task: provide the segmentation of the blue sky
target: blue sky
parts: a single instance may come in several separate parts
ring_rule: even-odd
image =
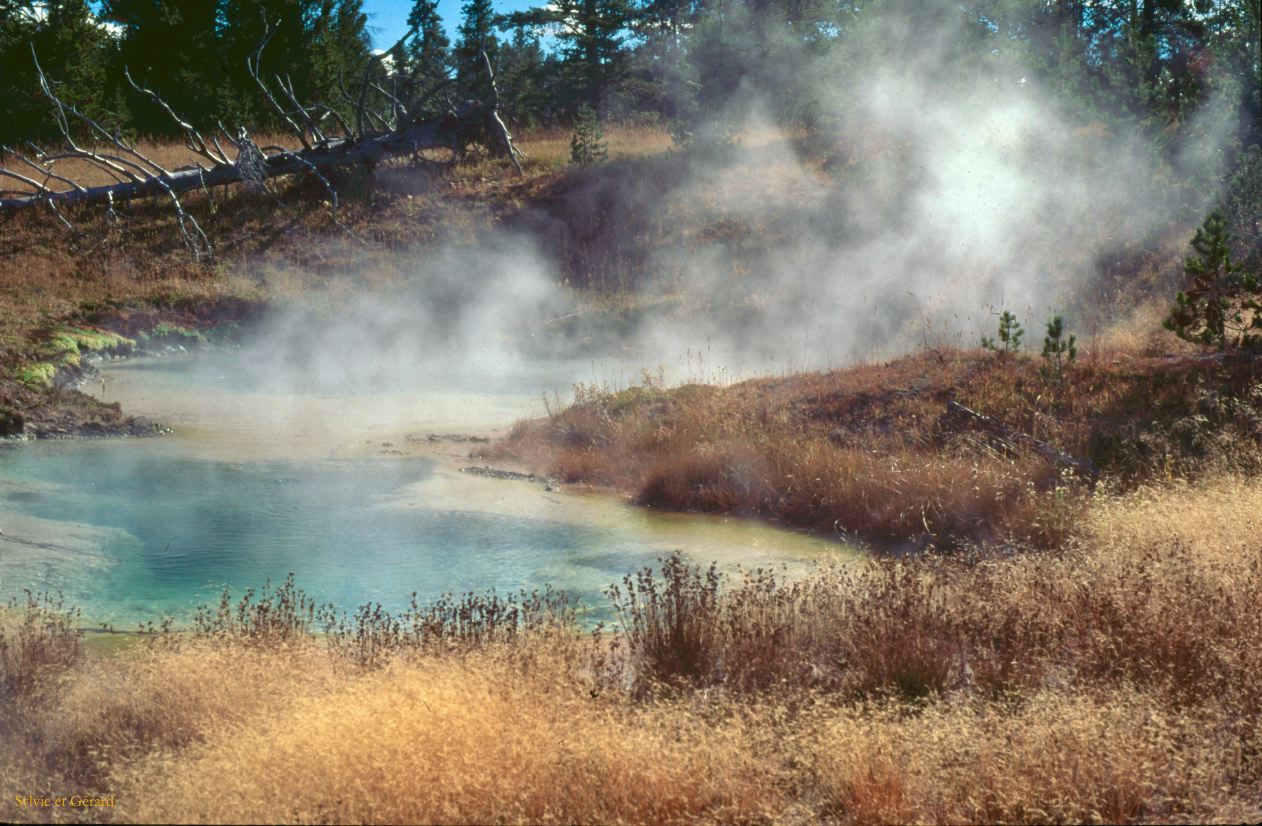
[[[376,48],[389,48],[407,31],[406,21],[413,0],[364,0],[363,7],[369,18],[368,25]],[[451,39],[455,42],[455,31],[461,19],[461,7],[466,0],[439,0],[439,12]],[[505,13],[543,4],[542,0],[495,0],[494,7],[497,12]]]

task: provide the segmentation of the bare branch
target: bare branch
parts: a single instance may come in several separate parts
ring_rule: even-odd
[[[49,167],[41,165],[28,158],[23,154],[9,147],[0,147],[0,152],[7,153],[19,161],[45,176],[45,186],[48,180],[55,180],[66,184],[75,190],[82,191],[83,189],[78,183],[73,180],[57,174]]]
[[[415,25],[408,30],[391,48],[371,56],[365,65],[363,81],[361,85],[360,94],[356,108],[356,120],[360,139],[365,135],[364,122],[364,113],[371,76],[372,69],[383,60],[385,56],[401,49],[409,39],[415,35],[420,25]]]
[[[305,124],[307,129],[318,143],[326,143],[327,139],[317,124],[311,117],[307,109],[298,100],[292,86],[292,81],[277,74],[275,80]]]
[[[290,78],[279,74],[273,80],[292,109],[286,109],[260,74],[261,55],[277,30],[264,19],[264,34],[247,61],[247,68],[272,109],[287,123],[303,148],[256,147],[245,128],[232,133],[217,121],[218,133],[205,136],[181,117],[155,92],[137,83],[128,71],[126,76],[133,89],[149,97],[183,131],[189,150],[207,161],[169,171],[145,155],[132,144],[61,99],[35,58],[40,87],[51,104],[66,147],[49,154],[32,145],[30,154],[10,153],[25,170],[0,169],[0,179],[16,182],[21,188],[0,189],[0,214],[44,205],[68,225],[59,209],[66,204],[104,204],[111,220],[119,220],[118,205],[133,199],[165,197],[174,208],[182,240],[198,259],[211,252],[210,242],[196,218],[186,210],[179,195],[187,191],[237,183],[260,185],[270,179],[293,174],[312,175],[324,188],[335,211],[341,200],[328,175],[328,169],[356,165],[371,167],[387,158],[440,149],[460,157],[470,142],[481,142],[495,152],[507,155],[520,172],[519,155],[498,112],[499,96],[490,59],[484,54],[490,100],[480,103],[470,101],[437,117],[419,118],[420,107],[446,97],[452,78],[430,72],[436,82],[414,101],[412,88],[395,74],[384,80],[373,72],[387,52],[373,56],[365,68],[364,82],[353,97],[339,77],[341,97],[356,110],[354,127],[334,108],[323,103],[302,104]],[[109,176],[115,183],[83,187],[60,164],[69,161],[85,163]],[[75,142],[75,130],[82,122],[95,143],[88,147]],[[335,122],[345,136],[331,139],[322,124]],[[368,104],[370,97],[389,104],[383,112]],[[413,29],[396,43],[396,50],[416,33]],[[229,148],[237,152],[232,161]]]
[[[297,136],[305,149],[310,150],[314,147],[308,142],[305,132],[289,116],[281,106],[259,74],[259,69],[262,53],[266,46],[275,35],[276,29],[269,23],[264,15],[263,19],[264,27],[264,34],[246,62],[248,72],[253,78],[266,99],[277,113],[290,127]]]
[[[336,210],[339,204],[338,193],[331,183],[319,170],[317,166],[299,155],[289,151],[282,151],[273,157],[281,157],[294,161],[304,168],[324,186],[330,197],[330,204],[332,209]]]
[[[154,91],[140,85],[132,78],[128,67],[124,67],[124,76],[133,89],[149,97],[151,101],[163,109],[176,125],[184,131],[188,147],[193,151],[209,160],[212,164],[231,163],[220,149],[218,156],[212,152],[199,132],[189,123],[180,118],[166,101]]]
[[[144,168],[146,164],[159,174],[166,174],[166,170],[134,149],[73,106],[62,101],[54,92],[50,81],[44,72],[32,44],[31,50],[41,88],[47,98],[54,103],[57,120],[72,155],[91,161],[100,166],[134,179],[137,177],[127,168],[135,170],[142,177],[149,174]],[[117,156],[104,156],[81,148],[74,141],[67,117],[67,112],[86,124],[92,132],[110,143],[123,152],[137,158],[140,163]]]
[[[491,97],[489,109],[486,114],[486,129],[491,133],[493,140],[500,144],[500,149],[509,157],[519,177],[524,174],[518,155],[518,151],[512,141],[511,135],[498,114],[499,95],[492,66],[486,51],[481,52],[486,70]]]

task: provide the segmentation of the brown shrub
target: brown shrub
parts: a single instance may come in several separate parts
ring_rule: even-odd
[[[7,698],[33,692],[43,680],[75,665],[81,657],[83,650],[79,610],[66,607],[62,597],[49,594],[36,595],[27,589],[23,602],[14,599],[6,608],[0,610],[0,692]]]
[[[584,390],[573,405],[537,422],[519,424],[498,451],[573,481],[620,488],[655,508],[752,514],[794,526],[882,542],[913,540],[942,547],[980,542],[1058,547],[1075,534],[1094,482],[1091,463],[1107,484],[1123,489],[1151,480],[1229,470],[1255,472],[1262,442],[1262,397],[1254,390],[1253,365],[1234,359],[1160,358],[1123,353],[1097,355],[1075,366],[1063,383],[1047,384],[1033,359],[1003,358],[959,351],[911,356],[882,365],[859,365],[845,370],[748,381],[725,388],[641,386],[618,392]],[[947,412],[946,402],[956,398],[989,418],[988,422]]]

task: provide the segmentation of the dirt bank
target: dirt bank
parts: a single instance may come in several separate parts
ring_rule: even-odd
[[[30,346],[22,355],[16,356],[0,379],[0,435],[8,439],[143,436],[160,435],[164,430],[161,423],[130,415],[116,403],[101,402],[78,389],[96,375],[96,364],[105,359],[197,349],[232,341],[241,328],[265,310],[266,303],[233,297],[224,297],[202,302],[192,300],[165,305],[116,305],[85,312],[33,332]]]

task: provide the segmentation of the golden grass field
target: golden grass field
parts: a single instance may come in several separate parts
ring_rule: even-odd
[[[1256,542],[1262,485],[1223,475],[1197,487],[1146,488],[1098,503],[1077,542],[1061,551],[972,562],[925,556],[819,573],[797,583],[770,583],[765,575],[720,586],[713,601],[704,573],[675,566],[634,587],[640,603],[616,634],[595,642],[561,622],[475,644],[456,635],[375,637],[378,656],[362,665],[353,635],[338,646],[275,621],[152,639],[111,655],[94,654],[50,627],[17,647],[22,612],[7,617],[0,771],[7,785],[3,819],[171,822],[933,822],[1231,822],[1262,818],[1262,555]],[[108,808],[19,809],[12,795],[54,796],[74,793],[113,800]]]

